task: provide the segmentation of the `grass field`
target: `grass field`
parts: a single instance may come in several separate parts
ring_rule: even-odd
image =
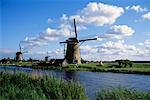
[[[116,68],[111,66],[114,65],[118,65],[115,63],[105,63],[101,66],[97,63],[90,63],[86,64],[82,64],[77,66],[72,64],[70,65],[66,68],[63,69],[73,71],[83,70],[97,72],[111,72],[120,73],[124,73],[139,74],[146,74],[150,75],[150,64],[133,64],[133,65],[132,67],[128,67],[124,68],[125,67],[121,68]]]
[[[69,82],[64,80],[46,76],[42,77],[29,76],[29,75],[21,73],[14,74],[10,74],[2,72],[0,74],[0,91],[1,97],[0,95],[0,100],[48,100],[52,99],[59,100],[61,99],[68,100],[74,99],[79,100],[85,100],[86,98],[85,91],[83,87],[79,84],[78,83],[74,83],[70,81]]]

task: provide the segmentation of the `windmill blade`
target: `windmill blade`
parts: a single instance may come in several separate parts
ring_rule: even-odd
[[[93,40],[97,40],[97,38],[90,38],[88,39],[84,39],[78,41],[81,42]]]
[[[60,42],[60,44],[63,43],[67,43],[67,41],[63,41],[65,42]]]
[[[77,38],[77,34],[76,25],[75,18],[74,20],[74,24],[75,34],[75,38]]]
[[[28,53],[28,51],[23,51],[25,52],[21,52],[24,53]]]
[[[21,53],[21,44],[19,42],[19,49]]]

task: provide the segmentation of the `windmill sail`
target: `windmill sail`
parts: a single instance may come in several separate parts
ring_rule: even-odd
[[[97,40],[97,38],[90,38],[88,39],[84,39],[78,41],[81,42],[93,40]]]
[[[76,25],[75,18],[74,20],[74,24],[75,34],[75,38],[77,38],[77,34]]]
[[[21,45],[19,43],[19,49],[21,53]]]

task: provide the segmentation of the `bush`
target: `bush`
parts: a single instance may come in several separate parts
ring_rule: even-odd
[[[129,60],[117,60],[114,62],[117,62],[120,67],[128,67],[126,66],[132,67],[133,66],[133,62]]]

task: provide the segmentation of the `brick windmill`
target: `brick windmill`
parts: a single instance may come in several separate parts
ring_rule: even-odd
[[[71,38],[69,38],[65,41],[64,42],[60,42],[61,44],[64,43],[64,45],[67,44],[67,48],[65,56],[64,61],[63,63],[68,64],[81,64],[81,60],[79,47],[83,42],[93,40],[97,40],[97,38],[84,39],[78,40],[77,35],[77,33],[75,20],[74,18],[74,25],[75,37]],[[65,53],[65,49],[64,47],[64,51]],[[78,44],[81,43],[80,45]]]
[[[48,51],[47,54],[47,56],[45,56],[45,62],[48,62],[48,58],[51,56],[48,55]]]
[[[20,51],[16,52],[16,61],[22,61],[23,59],[22,53],[23,55],[21,45],[19,43],[19,50]]]
[[[28,53],[28,51],[23,51],[21,45],[21,43],[19,43],[19,50],[20,51],[16,52],[16,59],[15,57],[16,61],[22,61],[23,59],[23,53]]]

